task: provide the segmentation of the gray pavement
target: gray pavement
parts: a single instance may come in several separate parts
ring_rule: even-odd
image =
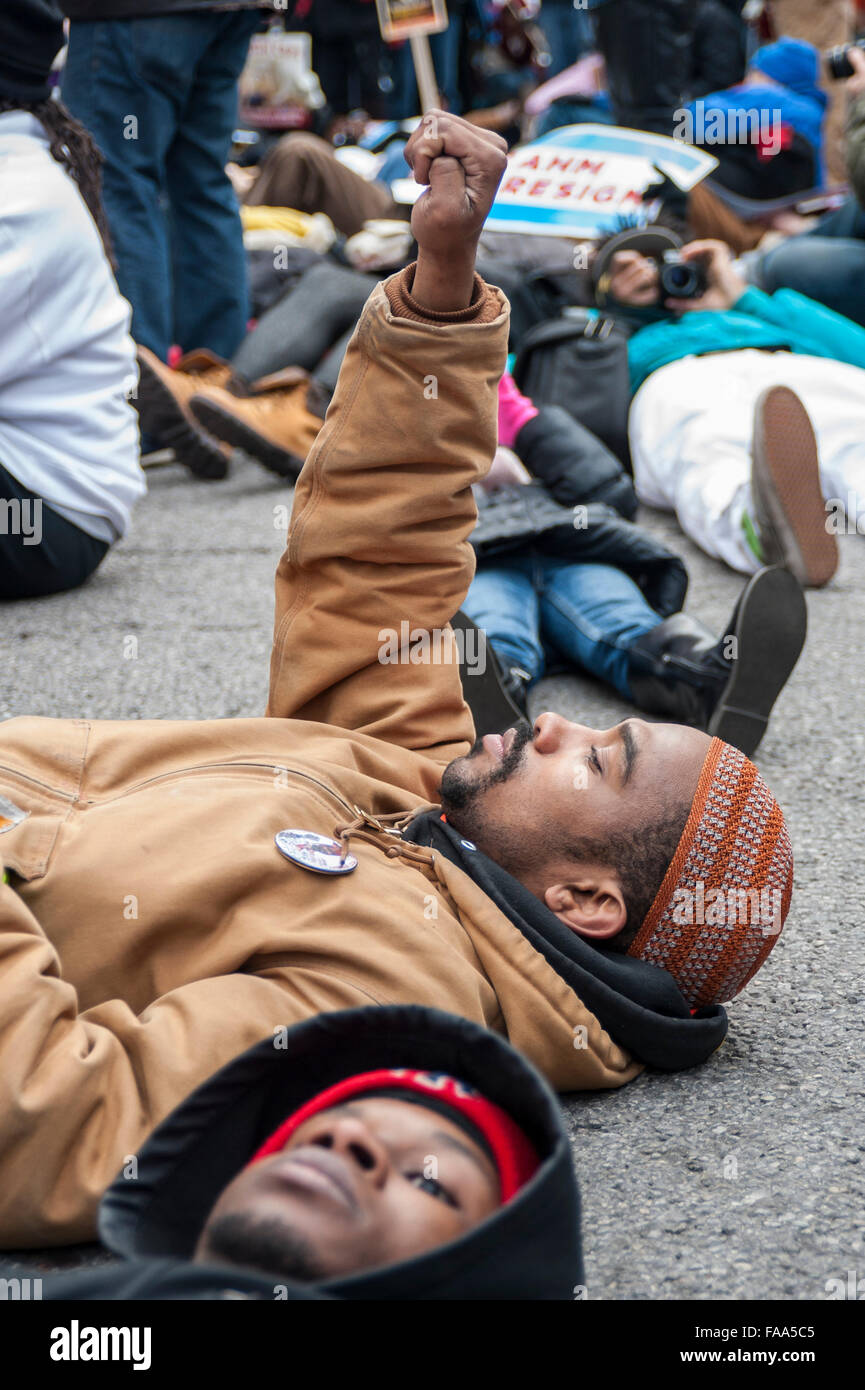
[[[757,980],[731,1007],[729,1039],[706,1066],[680,1075],[645,1075],[621,1091],[565,1100],[583,1194],[588,1296],[592,1299],[821,1299],[828,1283],[855,1271],[865,1297],[865,1076],[862,1059],[865,944],[862,777],[865,736],[861,715],[865,586],[865,538],[841,537],[842,566],[830,589],[808,596],[810,632],[805,653],[781,700],[757,761],[788,815],[796,856],[795,900],[785,933]],[[246,716],[262,713],[266,696],[275,564],[282,546],[288,490],[253,464],[236,456],[232,478],[218,486],[195,483],[178,466],[150,472],[150,493],[138,510],[131,533],[83,591],[0,608],[0,718],[21,714],[129,718]],[[721,630],[741,584],[738,578],[688,545],[670,518],[647,514],[643,519],[684,553],[692,578],[688,607]],[[533,712],[548,707],[601,728],[623,716],[628,708],[605,688],[575,676],[542,682],[533,695]]]

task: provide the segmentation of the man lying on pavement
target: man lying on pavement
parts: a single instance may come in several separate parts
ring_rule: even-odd
[[[412,211],[419,261],[374,289],[347,354],[334,400],[296,488],[287,546],[278,568],[268,718],[125,722],[18,718],[0,726],[0,855],[9,880],[0,886],[0,1242],[10,1247],[76,1241],[92,1235],[98,1201],[123,1161],[186,1094],[248,1046],[313,1014],[370,1004],[435,1005],[506,1035],[559,1090],[620,1087],[648,1064],[673,1070],[706,1060],[726,1034],[722,1007],[762,965],[782,927],[792,892],[792,855],[782,812],[751,762],[739,751],[697,729],[633,720],[595,731],[546,712],[527,727],[474,742],[450,621],[464,599],[474,569],[468,538],[477,517],[471,486],[485,474],[496,448],[497,384],[506,364],[507,303],[473,273],[476,242],[506,163],[504,141],[453,116],[432,112],[406,145],[417,180],[429,186]],[[422,662],[402,626],[427,633],[430,659]],[[395,632],[404,660],[381,659]]]
[[[579,1222],[579,1195],[564,1123],[555,1097],[534,1069],[498,1036],[463,1019],[411,1005],[345,1011],[305,1021],[235,1058],[168,1116],[117,1178],[101,1203],[99,1226],[104,1243],[122,1262],[45,1281],[43,1297],[54,1300],[297,1299],[573,1299],[583,1282]]]

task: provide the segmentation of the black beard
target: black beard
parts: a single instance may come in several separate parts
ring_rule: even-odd
[[[507,781],[519,769],[525,750],[534,737],[534,729],[528,722],[518,725],[511,745],[500,764],[479,778],[472,777],[470,765],[473,758],[483,750],[483,739],[478,739],[466,757],[456,759],[445,769],[440,786],[440,797],[443,811],[454,828],[477,843],[482,839],[485,820],[480,802],[490,788]]]
[[[298,1283],[313,1283],[323,1277],[323,1272],[319,1267],[308,1244],[285,1226],[275,1226],[272,1221],[263,1222],[241,1212],[228,1214],[214,1221],[206,1232],[206,1258],[270,1275],[279,1276]]]

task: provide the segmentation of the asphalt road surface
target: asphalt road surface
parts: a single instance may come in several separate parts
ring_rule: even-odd
[[[842,566],[831,588],[808,597],[810,632],[805,652],[779,703],[757,761],[787,814],[796,854],[795,896],[785,933],[751,988],[730,1007],[730,1031],[724,1046],[700,1069],[673,1075],[645,1075],[622,1090],[564,1100],[583,1197],[587,1288],[589,1299],[821,1299],[853,1270],[865,1296],[865,1078],[862,1059],[865,988],[865,868],[862,863],[865,653],[865,537],[841,537]],[[132,532],[83,590],[43,600],[0,606],[0,718],[22,714],[124,718],[207,718],[260,715],[266,698],[272,618],[273,571],[282,547],[289,492],[254,464],[236,455],[230,480],[213,486],[197,483],[176,466],[150,472],[150,494],[137,511]],[[684,553],[692,578],[687,607],[721,631],[741,581],[686,542],[671,518],[646,514],[644,520]],[[599,684],[571,675],[543,681],[532,694],[532,713],[548,708],[602,728],[624,716],[629,707]],[[24,1256],[45,1269],[91,1259],[89,1251]]]

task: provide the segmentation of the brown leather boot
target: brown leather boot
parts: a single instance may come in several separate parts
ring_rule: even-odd
[[[230,449],[204,431],[187,406],[189,399],[205,385],[224,386],[231,378],[231,367],[208,349],[199,349],[184,355],[174,368],[170,368],[143,345],[137,349],[140,376],[137,402],[142,431],[152,435],[161,445],[173,448],[178,459],[198,478],[217,481],[227,475]]]
[[[190,397],[189,407],[195,418],[208,432],[226,443],[241,449],[280,477],[296,479],[323,421],[309,409],[308,400],[312,384],[307,375],[297,368],[288,368],[270,378],[263,378],[253,384],[251,397],[241,398],[218,386],[207,386]]]

